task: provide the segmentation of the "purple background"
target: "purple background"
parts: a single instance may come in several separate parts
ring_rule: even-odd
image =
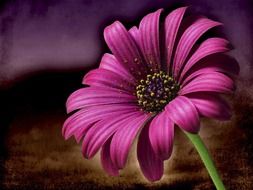
[[[89,0],[77,0],[73,1],[69,0],[39,0],[35,1],[25,0],[17,0],[3,2],[0,14],[0,84],[11,82],[17,78],[23,77],[35,72],[44,70],[65,71],[82,68],[93,65],[97,65],[104,51],[105,44],[103,38],[103,28],[107,25],[111,23],[116,19],[121,21],[127,26],[131,26],[135,24],[147,13],[162,7],[168,12],[174,8],[183,5],[192,5],[191,10],[202,13],[225,24],[224,29],[227,36],[235,47],[234,55],[238,60],[242,66],[243,75],[249,76],[250,71],[248,68],[253,60],[252,35],[253,31],[252,16],[252,7],[249,0],[234,0],[216,1],[208,0],[168,1],[140,0],[136,1],[110,0],[97,1]]]

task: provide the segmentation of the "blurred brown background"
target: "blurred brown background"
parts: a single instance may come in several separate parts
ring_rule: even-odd
[[[0,189],[163,189],[204,190],[215,189],[197,153],[190,143],[181,132],[177,129],[174,149],[171,159],[166,162],[165,174],[161,181],[153,183],[146,181],[140,171],[136,158],[135,146],[133,146],[127,167],[121,172],[120,177],[110,177],[102,170],[98,156],[91,160],[86,160],[81,156],[80,146],[72,139],[65,141],[61,135],[61,127],[67,116],[65,112],[65,102],[69,94],[80,87],[82,76],[89,70],[97,66],[103,53],[108,51],[102,37],[103,28],[116,19],[120,20],[128,27],[137,23],[147,13],[161,7],[165,8],[167,12],[182,5],[192,5],[191,10],[195,12],[199,12],[224,23],[224,33],[232,43],[235,49],[230,54],[240,62],[241,69],[236,94],[230,98],[234,113],[231,122],[219,122],[211,120],[203,120],[200,134],[208,147],[227,188],[233,190],[253,190],[253,112],[252,43],[253,20],[252,13],[253,9],[249,1],[229,0],[217,3],[211,0],[159,1],[146,0],[140,1],[116,1],[111,0],[101,1],[85,0],[69,1],[47,0],[41,1],[23,0],[0,1],[0,130]]]

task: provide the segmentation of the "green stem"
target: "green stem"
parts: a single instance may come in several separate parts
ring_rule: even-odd
[[[215,185],[217,190],[225,190],[225,187],[221,179],[213,162],[207,149],[205,145],[198,134],[193,134],[185,132],[185,133],[195,147],[201,158],[212,180]]]

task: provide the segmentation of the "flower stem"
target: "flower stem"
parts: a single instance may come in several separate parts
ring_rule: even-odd
[[[195,147],[201,158],[212,180],[215,185],[216,189],[219,190],[225,190],[225,187],[220,177],[209,153],[205,145],[198,134],[193,134],[185,132],[186,135],[190,140]]]

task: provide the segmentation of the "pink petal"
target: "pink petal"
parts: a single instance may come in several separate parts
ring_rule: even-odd
[[[90,128],[91,127],[92,127],[94,123],[92,124],[90,124],[88,129],[81,128],[81,127],[76,130],[75,130],[73,134],[77,143],[80,143],[81,139],[82,140],[86,133]]]
[[[130,122],[142,114],[138,111],[134,111],[136,112],[132,112],[121,114],[121,113],[113,115],[115,116],[113,117],[109,117],[96,123],[93,127],[89,130],[84,138],[82,145],[82,150],[83,154],[86,158],[90,158],[94,156],[104,143],[119,129],[125,124]]]
[[[72,93],[69,97],[66,103],[67,111],[69,113],[74,110],[97,105],[106,105],[124,103],[135,103],[136,101],[136,97],[130,94],[124,93],[123,91],[105,88],[99,87],[88,87],[86,88],[82,88]]]
[[[140,33],[140,32],[136,26],[132,27],[129,31],[130,35],[131,35],[135,42],[139,49],[141,47],[140,44],[141,44]]]
[[[224,39],[220,38],[210,38],[206,40],[205,40],[195,52],[187,62],[184,67],[181,74],[180,75],[180,80],[178,81],[181,81],[184,76],[189,69],[200,60],[207,56],[212,54],[217,53],[225,52],[229,50],[228,45],[228,41]]]
[[[215,72],[211,72],[213,73],[208,73],[200,75],[195,78],[184,86],[182,88],[179,92],[180,95],[183,95],[195,92],[211,92],[228,93],[232,93],[234,90],[234,84],[233,80],[229,77],[221,73]]]
[[[150,181],[155,181],[161,179],[161,178],[163,174],[163,162],[160,158],[156,156],[154,151],[151,145],[149,138],[149,127],[148,125],[144,127],[140,134],[137,147],[137,156],[139,163],[141,169],[145,177]]]
[[[127,80],[121,77],[121,76],[114,72],[105,69],[99,68],[101,69],[96,69],[92,70],[85,75],[82,83],[88,85],[98,87],[113,88],[122,90],[132,93],[130,92],[134,92],[135,88],[135,85],[131,83]]]
[[[150,118],[150,114],[144,114],[137,117],[128,123],[125,123],[125,126],[121,126],[123,127],[115,133],[112,139],[110,152],[112,160],[112,161],[117,167],[122,169],[125,165],[127,160],[128,154],[132,144],[138,132],[148,118]]]
[[[114,105],[110,105],[94,106],[87,108],[89,109],[84,109],[80,110],[72,115],[65,121],[62,129],[62,133],[66,140],[70,137],[70,136],[75,135],[76,140],[79,142],[83,136],[89,129],[94,123],[104,118],[112,117],[116,113],[124,113],[126,112],[139,110],[139,107],[131,105],[127,105],[115,104]]]
[[[179,42],[176,50],[175,55],[173,66],[173,75],[176,79],[177,78],[181,69],[183,65],[193,46],[200,37],[207,31],[212,28],[216,26],[221,25],[222,24],[208,19],[206,18],[198,18],[195,22],[186,29],[181,38]]]
[[[230,75],[238,75],[240,69],[237,61],[227,55],[222,54],[216,55],[208,56],[197,63],[185,74],[183,79],[182,80],[182,86],[184,86],[190,81],[194,78],[200,75],[206,74],[214,72],[219,72],[224,73]]]
[[[84,115],[85,117],[87,113],[89,116],[89,110],[79,110],[79,111],[72,115],[64,122],[62,130],[62,135],[64,136],[65,140],[71,137],[77,130],[81,128],[85,131],[87,131],[89,127],[93,122],[86,122],[89,123],[83,126],[82,124],[83,124],[87,121],[84,119],[82,119]]]
[[[231,111],[229,105],[223,99],[218,96],[213,94],[201,93],[202,94],[197,93],[193,93],[186,96],[193,102],[193,103],[197,108],[201,116],[203,116],[220,120],[229,120],[231,116]]]
[[[174,135],[174,124],[170,118],[167,116],[171,113],[166,112],[168,111],[163,111],[152,120],[150,125],[149,132],[149,136],[152,148],[157,156],[162,159],[165,160],[169,158],[172,152]]]
[[[194,104],[186,97],[182,96],[178,96],[168,104],[165,108],[168,114],[168,117],[174,122],[181,128],[186,131],[192,133],[198,133],[200,126],[199,115],[197,110]]]
[[[217,54],[215,55],[209,56],[196,63],[184,76],[181,82],[183,86],[189,82],[191,80],[197,76],[214,72],[219,72],[224,73],[230,75],[238,75],[240,70],[239,64],[238,63],[235,59],[230,57],[230,56],[223,54]]]
[[[141,42],[141,46],[142,52],[146,61],[150,68],[154,70],[155,72],[159,70],[161,66],[160,59],[160,53],[159,34],[159,23],[160,15],[162,11],[162,9],[160,9],[155,12],[147,15],[141,20],[139,28],[140,32]]]
[[[119,174],[118,168],[113,164],[110,156],[110,149],[111,139],[112,138],[108,139],[102,147],[101,154],[101,162],[104,170],[110,175],[114,176],[118,176]]]
[[[105,69],[113,72],[118,74],[119,75],[123,78],[128,80],[131,81],[135,82],[135,80],[133,76],[123,67],[115,57],[116,56],[110,55],[112,54],[105,53],[102,58],[100,63],[99,68]]]
[[[147,71],[146,65],[144,63],[136,45],[136,44],[130,34],[125,28],[119,21],[117,21],[112,24],[111,25],[106,27],[104,31],[104,37],[107,44],[112,52],[116,58],[122,65],[122,66],[138,79],[145,76]]]
[[[171,66],[171,59],[177,34],[178,34],[179,27],[180,25],[186,9],[188,7],[182,7],[173,11],[166,17],[165,22],[165,37],[167,60],[167,69],[168,73]]]

